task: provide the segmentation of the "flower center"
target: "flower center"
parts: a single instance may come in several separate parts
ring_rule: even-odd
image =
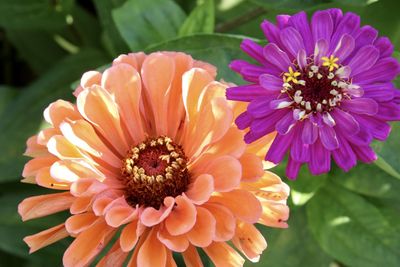
[[[165,197],[170,196],[174,197],[179,195],[186,190],[189,180],[189,175],[187,167],[187,159],[181,146],[177,145],[168,137],[161,136],[157,138],[147,140],[131,149],[123,161],[123,166],[121,170],[122,177],[126,187],[126,199],[128,203],[134,207],[137,205],[151,206],[157,209],[161,206]]]
[[[313,61],[309,59],[308,65],[301,69],[295,61],[295,71],[290,66],[288,72],[283,74],[283,88],[282,92],[286,93],[292,102],[291,107],[301,110],[304,115],[314,112],[326,112],[331,110],[336,106],[340,105],[341,100],[345,97],[348,97],[346,90],[350,84],[348,80],[341,78],[339,74],[342,69],[334,71],[340,67],[336,62],[338,59],[331,56],[330,58],[324,57],[322,58],[324,63],[320,66],[315,65]]]

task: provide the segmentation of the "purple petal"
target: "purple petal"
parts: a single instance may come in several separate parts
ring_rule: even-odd
[[[280,91],[282,88],[282,83],[283,85],[282,79],[279,78],[273,75],[268,74],[264,74],[259,77],[259,82],[261,86],[267,90],[272,91]]]
[[[252,85],[244,85],[235,87],[231,87],[226,90],[226,96],[228,100],[233,100],[249,102],[252,101],[257,98],[271,94],[272,93],[268,91],[264,88],[258,85],[250,84]]]
[[[246,40],[243,40],[240,46],[242,50],[248,54],[251,57],[255,59],[259,62],[261,63],[265,63],[266,61],[263,55],[263,47],[260,45],[249,39],[244,39]]]
[[[345,67],[340,67],[335,73],[338,77],[342,79],[346,79],[350,77],[351,72],[351,68],[348,66],[343,66]]]
[[[330,168],[330,151],[324,148],[320,141],[318,140],[312,145],[311,146],[311,153],[309,165],[310,172],[314,175],[317,175],[329,172]]]
[[[354,151],[357,156],[357,158],[365,163],[370,163],[376,160],[377,158],[377,156],[371,147],[367,146],[352,146],[352,147]]]
[[[379,49],[381,58],[388,57],[392,55],[394,48],[394,47],[389,38],[385,37],[380,37],[375,41],[374,45]]]
[[[264,20],[261,24],[261,28],[267,40],[271,43],[275,43],[280,46],[281,45],[280,38],[280,34],[279,36],[280,30],[274,24],[266,20]]]
[[[391,121],[393,121],[400,120],[400,106],[396,103],[391,102],[388,102],[384,103],[380,103],[378,111],[378,114],[376,114],[376,118],[378,118],[382,120]]]
[[[260,132],[265,133],[264,135],[269,133],[275,131],[276,125],[278,121],[282,119],[286,114],[288,112],[281,111],[277,111],[279,112],[273,112],[264,117],[261,118],[257,118],[253,120],[250,126],[250,130],[253,132]]]
[[[361,146],[370,144],[372,140],[372,135],[369,129],[365,126],[361,124],[360,125],[360,130],[355,134],[351,135],[347,135],[346,137],[349,142],[356,145],[360,145]]]
[[[291,157],[295,160],[301,162],[309,162],[310,152],[309,148],[311,146],[303,143],[302,139],[301,134],[303,130],[304,123],[297,123],[294,129],[293,130],[295,131],[294,134],[290,154],[291,152]]]
[[[249,105],[247,109],[247,110],[252,117],[257,118],[263,117],[267,115],[273,111],[270,107],[270,103],[272,99],[275,99],[275,96],[267,95],[269,96],[260,97],[252,101]]]
[[[364,96],[364,91],[360,86],[353,84],[352,84],[345,88],[344,91],[345,92],[350,95],[356,97],[360,97]]]
[[[364,115],[360,115],[354,114],[354,117],[371,132],[372,136],[377,139],[381,141],[382,141],[386,140],[391,130],[391,128],[389,124],[384,121],[381,120],[374,117]]]
[[[273,100],[269,103],[271,109],[283,109],[288,107],[295,102],[290,99],[291,98],[286,97],[284,98]]]
[[[341,20],[343,16],[342,10],[338,8],[333,8],[325,10],[328,11],[331,15],[334,24],[334,28],[336,28]]]
[[[327,56],[329,46],[327,41],[325,39],[321,39],[316,42],[314,54],[314,60],[316,64],[320,65],[321,63],[321,58],[325,56]]]
[[[357,164],[357,159],[355,154],[346,139],[345,139],[339,134],[337,135],[338,139],[340,148],[333,151],[332,152],[333,157],[338,166],[344,170],[344,171],[348,171]]]
[[[351,60],[348,65],[349,65],[352,70],[352,75],[358,75],[356,74],[362,73],[369,69],[375,64],[379,57],[379,50],[374,47],[373,45],[369,45],[369,46],[362,47]]]
[[[368,25],[366,25],[361,28],[358,35],[355,38],[356,43],[355,48],[355,50],[357,50],[364,46],[370,45],[373,44],[376,39],[378,35],[378,31],[372,27]]]
[[[276,164],[277,164],[282,161],[282,160],[291,144],[293,135],[293,131],[290,131],[288,134],[284,135],[277,135],[272,144],[265,157],[265,160],[270,161]]]
[[[286,72],[291,64],[291,63],[286,53],[280,49],[279,48],[276,44],[272,43],[271,43],[264,47],[264,56],[268,62],[269,62],[277,67],[282,71]]]
[[[305,50],[301,49],[298,53],[297,58],[298,63],[300,68],[303,69],[305,69],[307,65],[307,55]]]
[[[296,161],[290,157],[289,157],[286,169],[286,175],[289,179],[293,180],[297,178],[300,168],[302,163]]]
[[[334,127],[336,123],[334,119],[329,112],[325,112],[322,116],[323,122],[330,127]]]
[[[344,34],[347,34],[352,35],[355,31],[359,29],[360,25],[360,17],[354,13],[348,12],[342,18],[337,26],[335,31],[333,35],[332,34],[331,44],[331,48],[332,50],[336,46],[340,39]]]
[[[353,37],[347,34],[344,34],[341,38],[335,49],[333,53],[335,56],[339,58],[339,62],[343,62],[352,52],[354,48],[355,44],[355,41]]]
[[[280,36],[282,42],[287,51],[291,54],[294,59],[297,55],[297,54],[300,49],[304,49],[304,46],[303,39],[300,34],[295,28],[291,27],[287,27],[281,31]]]
[[[365,85],[363,87],[364,92],[364,96],[368,98],[371,98],[379,102],[382,102],[392,100],[394,97],[395,90],[396,90],[392,83],[377,83],[373,84]]]
[[[289,20],[289,25],[293,26],[299,32],[302,37],[307,54],[311,54],[313,52],[314,46],[313,36],[312,35],[309,23],[308,22],[306,13],[302,11],[292,16]]]
[[[290,112],[288,112],[285,116],[278,121],[276,125],[276,129],[278,132],[279,133],[283,135],[287,134],[289,132],[296,122],[293,117],[293,114]]]
[[[248,113],[247,111],[241,114],[236,118],[235,122],[237,126],[240,130],[243,130],[249,127],[253,119]]]
[[[337,108],[333,110],[331,114],[334,118],[337,123],[337,127],[346,135],[352,135],[357,133],[360,129],[360,127],[358,123],[352,115],[339,109],[340,108]]]
[[[321,39],[325,39],[328,43],[330,42],[333,31],[333,23],[332,18],[329,12],[325,11],[316,11],[312,17],[311,24],[312,31],[314,39],[314,41],[317,41]]]
[[[342,101],[341,104],[342,109],[350,111],[358,114],[375,115],[378,111],[378,105],[376,101],[372,99],[368,98],[353,98],[353,99]]]
[[[319,134],[321,142],[326,149],[330,150],[334,150],[340,147],[337,139],[335,130],[331,127],[327,126],[322,126],[324,127],[319,128]]]
[[[306,112],[303,110],[298,109],[294,109],[293,112],[293,119],[297,121],[301,120],[304,116]]]
[[[308,119],[304,121],[304,126],[302,134],[302,140],[304,144],[312,144],[317,140],[318,136],[318,127],[313,123],[309,120]]]
[[[276,16],[277,24],[278,28],[281,29],[285,28],[286,27],[291,16],[289,15],[283,14]]]
[[[368,84],[378,82],[387,82],[392,80],[399,74],[400,70],[399,64],[396,59],[392,58],[386,58],[380,60],[371,68],[368,70],[353,77],[353,82],[359,84]]]

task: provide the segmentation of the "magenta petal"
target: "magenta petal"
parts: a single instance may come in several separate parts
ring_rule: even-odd
[[[294,131],[290,131],[287,135],[282,135],[278,134],[277,136],[274,140],[271,146],[266,155],[265,160],[270,161],[276,164],[280,163],[281,162],[287,151],[292,142],[293,134]]]
[[[251,57],[255,59],[259,62],[262,63],[266,62],[266,61],[263,55],[263,47],[260,45],[249,39],[244,39],[246,40],[243,40],[240,47],[245,52]]]
[[[357,84],[368,84],[378,82],[387,82],[392,80],[400,73],[400,68],[399,64],[396,59],[392,58],[387,58],[379,60],[371,69],[357,75],[353,77],[353,82]]]
[[[354,99],[343,101],[341,103],[341,107],[345,110],[360,114],[373,115],[375,115],[378,111],[378,105],[376,101],[372,99],[368,98],[352,98]]]
[[[240,130],[243,130],[249,127],[253,119],[248,113],[247,111],[241,114],[236,118],[235,122],[237,126]]]
[[[324,127],[319,128],[319,134],[321,142],[326,149],[330,150],[334,150],[338,148],[339,148],[339,144],[337,138],[335,130],[331,127],[327,126],[322,126]]]
[[[272,108],[271,110],[270,105],[271,100],[275,98],[275,96],[267,95],[269,96],[260,97],[256,99],[251,102],[250,103],[247,109],[250,115],[254,117],[254,118],[258,118],[263,117],[267,115],[272,112]]]
[[[383,102],[385,103],[380,103],[378,112],[375,117],[380,119],[382,120],[393,121],[400,120],[400,106],[397,104],[393,102]]]
[[[243,86],[232,87],[227,89],[226,91],[226,95],[227,99],[232,100],[244,101],[248,102],[260,97],[262,97],[270,94],[270,92],[258,85],[241,85]]]
[[[352,146],[353,149],[358,159],[359,159],[365,163],[370,163],[376,160],[377,158],[377,156],[371,147],[367,146]]]
[[[379,37],[374,43],[375,46],[379,49],[381,58],[388,57],[392,55],[394,48],[393,44],[391,43],[389,38],[387,37]]]
[[[352,135],[357,133],[360,129],[360,127],[358,123],[351,114],[350,114],[339,109],[335,109],[331,114],[334,118],[337,123],[337,127],[341,129],[346,135]]]
[[[360,28],[360,17],[354,13],[348,12],[342,18],[336,28],[336,30],[332,36],[331,42],[332,48],[336,47],[336,46],[340,39],[344,34],[348,34],[351,35]]]
[[[305,51],[306,50],[301,49],[298,53],[297,58],[298,63],[300,68],[303,69],[305,69],[307,66],[307,55]]]
[[[391,130],[391,128],[389,124],[384,121],[379,119],[375,116],[373,117],[364,115],[360,115],[354,114],[355,118],[370,131],[374,138],[375,138],[382,141],[386,140]]]
[[[293,116],[292,112],[288,112],[285,116],[278,121],[276,125],[276,129],[278,132],[279,133],[283,135],[287,134],[296,122],[296,121],[293,117]]]
[[[296,161],[290,157],[289,157],[286,169],[286,175],[289,179],[293,180],[297,178],[300,168],[302,163]]]
[[[379,102],[382,102],[391,100],[394,98],[395,90],[396,90],[392,83],[387,82],[389,83],[377,83],[366,85],[362,87],[364,91],[364,97],[369,98],[371,98]]]
[[[308,162],[310,157],[310,145],[306,144],[304,144],[302,140],[301,135],[303,129],[302,125],[297,125],[294,129],[295,133],[294,134],[293,140],[290,152],[291,153],[291,157],[296,161],[301,162]]]
[[[341,38],[335,49],[333,53],[335,56],[339,58],[339,62],[343,62],[353,51],[355,45],[355,41],[353,37],[347,34],[344,34]]]
[[[332,151],[332,155],[337,165],[345,171],[348,171],[357,164],[357,160],[356,156],[348,142],[343,138],[339,135],[338,134],[338,138],[340,149],[335,149],[337,150]]]
[[[361,48],[351,60],[348,65],[349,65],[352,70],[352,75],[356,75],[360,73],[362,73],[371,68],[375,64],[379,57],[379,50],[370,44],[369,46],[365,46]]]
[[[372,27],[368,25],[366,25],[361,28],[358,35],[357,35],[355,39],[356,43],[356,50],[364,46],[373,44],[376,39],[378,35],[378,31]]]
[[[317,140],[318,136],[318,127],[308,119],[304,121],[304,127],[302,133],[302,140],[304,144],[312,144]]]
[[[311,153],[309,165],[310,172],[314,175],[317,175],[329,172],[330,168],[330,151],[324,148],[320,141],[318,140],[312,145],[311,146]]]
[[[329,47],[328,42],[324,39],[319,39],[316,43],[315,47],[314,56],[314,60],[316,64],[320,65],[321,63],[321,58],[327,55]]]
[[[330,13],[326,11],[316,11],[312,17],[311,24],[312,31],[314,39],[314,41],[317,41],[321,39],[325,39],[328,43],[329,45],[333,31],[333,22]]]
[[[280,45],[280,34],[279,36],[280,30],[274,24],[266,20],[264,20],[261,24],[261,28],[267,40],[268,40],[272,43],[276,43],[276,44]]]
[[[280,49],[277,45],[273,43],[269,43],[268,45],[264,47],[264,56],[268,62],[269,62],[277,67],[282,71],[286,72],[291,64],[291,63],[286,53]]]
[[[280,91],[282,88],[282,84],[283,84],[282,80],[275,76],[270,74],[262,74],[259,78],[259,82],[261,86],[267,90],[272,91]]]
[[[282,43],[285,47],[287,51],[291,54],[294,59],[300,49],[304,49],[304,45],[302,37],[296,29],[292,27],[287,27],[281,31],[280,36]]]
[[[314,46],[313,38],[308,20],[307,19],[307,14],[303,11],[300,12],[291,16],[289,20],[289,24],[293,27],[299,32],[302,37],[307,54],[311,54],[313,52]]]

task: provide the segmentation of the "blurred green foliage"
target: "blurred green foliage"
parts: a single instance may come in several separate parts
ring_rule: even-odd
[[[258,26],[263,19],[273,20],[277,14],[289,14],[302,10],[309,12],[330,7],[339,7],[346,11],[352,11],[362,15],[362,24],[371,24],[379,30],[381,35],[389,36],[396,48],[400,50],[400,17],[398,13],[400,3],[396,0],[212,0],[193,1],[183,0],[94,0],[90,1],[58,0],[0,0],[0,55],[1,60],[0,95],[0,266],[60,266],[63,252],[71,240],[66,239],[30,255],[21,238],[62,222],[68,214],[59,214],[25,223],[21,222],[16,210],[18,203],[27,196],[49,192],[34,186],[19,183],[22,168],[27,159],[22,156],[27,138],[37,132],[42,125],[42,111],[52,101],[59,98],[72,99],[70,87],[78,80],[84,71],[108,64],[118,54],[134,51],[180,50],[192,54],[194,58],[209,61],[219,68],[218,77],[241,84],[241,78],[226,67],[232,59],[245,57],[238,47],[244,36],[262,40],[263,36]],[[284,178],[283,165],[274,169],[292,188],[290,203],[291,209],[290,228],[285,230],[260,227],[268,242],[268,247],[258,263],[246,262],[246,266],[305,266],[310,267],[333,266],[400,266],[400,140],[400,124],[393,124],[392,135],[386,143],[374,142],[374,147],[381,157],[374,165],[359,165],[347,174],[335,167],[329,175],[314,177],[302,169],[300,179],[291,182]],[[177,255],[177,262],[182,264],[182,259]]]

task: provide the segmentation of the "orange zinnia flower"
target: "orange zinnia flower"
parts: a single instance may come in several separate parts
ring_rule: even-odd
[[[60,100],[53,103],[44,111],[44,118],[53,126],[28,139],[26,155],[34,158],[25,165],[23,181],[64,192],[27,198],[18,207],[23,220],[37,218],[68,209],[72,215],[64,223],[24,239],[32,252],[68,236],[76,237],[64,254],[63,261],[65,266],[85,266],[91,263],[114,236],[121,230],[118,238],[97,266],[120,266],[127,260],[129,266],[175,266],[171,252],[181,252],[188,266],[202,266],[196,247],[201,247],[217,266],[241,266],[244,262],[242,256],[225,241],[231,240],[234,246],[250,260],[255,261],[266,247],[266,241],[253,224],[258,223],[275,227],[285,227],[288,214],[286,203],[289,189],[276,175],[263,171],[262,157],[268,148],[254,144],[247,146],[243,141],[243,132],[234,127],[233,118],[245,108],[227,101],[224,96],[227,85],[214,81],[216,70],[209,64],[194,60],[184,53],[159,52],[148,55],[141,53],[122,55],[113,61],[113,65],[102,73],[94,71],[83,74],[80,87],[74,93],[77,98],[76,105]],[[274,136],[268,136],[258,144],[270,143]],[[133,249],[133,254],[127,259]]]

